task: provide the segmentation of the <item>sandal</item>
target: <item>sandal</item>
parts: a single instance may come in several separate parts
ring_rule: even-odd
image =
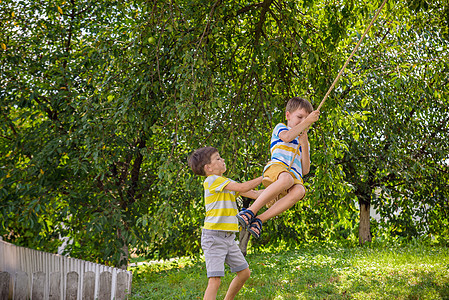
[[[257,239],[259,238],[262,232],[262,221],[258,218],[254,218],[254,219],[247,230]],[[257,231],[257,232],[255,231],[256,229]]]
[[[247,229],[251,224],[254,218],[254,214],[252,211],[245,208],[242,208],[242,209],[236,216],[241,226],[245,229]],[[244,216],[245,218],[243,218]],[[246,218],[246,220],[244,219]]]

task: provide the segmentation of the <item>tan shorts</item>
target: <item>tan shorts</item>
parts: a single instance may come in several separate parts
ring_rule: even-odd
[[[263,177],[267,177],[270,178],[272,182],[276,181],[281,173],[284,172],[288,172],[292,176],[294,180],[294,184],[299,184],[303,185],[304,184],[302,179],[298,179],[292,171],[288,171],[287,167],[283,165],[275,163],[274,163],[267,168],[263,174]]]
[[[279,164],[272,164],[267,168],[263,174],[264,178],[262,182],[265,187],[265,188],[272,183],[278,179],[279,175],[283,172],[287,172],[291,175],[294,180],[294,184],[298,184],[302,185],[305,190],[304,184],[302,179],[297,179],[292,171],[288,171],[287,167],[284,166]],[[281,192],[280,195],[266,204],[266,207],[269,208],[278,200],[284,197],[288,192],[286,189],[285,191]],[[267,181],[266,178],[270,178]]]

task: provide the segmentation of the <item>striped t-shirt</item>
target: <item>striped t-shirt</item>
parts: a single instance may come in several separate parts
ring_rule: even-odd
[[[222,176],[214,175],[210,175],[205,180],[203,184],[205,193],[205,199],[206,215],[203,229],[230,231],[238,232],[238,221],[236,217],[238,211],[236,202],[237,192],[231,191],[224,189],[228,183],[233,182],[233,181]]]
[[[265,166],[264,171],[272,164],[282,164],[288,168],[290,164],[296,150],[299,142],[299,138],[297,137],[292,141],[287,143],[281,140],[279,134],[283,131],[291,129],[282,123],[278,123],[273,130],[270,144],[271,158],[270,162]],[[302,167],[301,163],[302,149],[301,145],[292,165],[291,170],[297,179],[302,179]]]

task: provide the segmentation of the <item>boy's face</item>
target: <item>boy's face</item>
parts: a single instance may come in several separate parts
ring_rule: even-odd
[[[219,156],[221,155],[217,152],[211,155],[211,162],[204,167],[206,175],[217,175],[221,176],[226,170],[226,165],[224,159]]]
[[[292,128],[293,127],[297,125],[306,119],[309,114],[304,108],[298,108],[298,109],[292,112],[287,111],[286,113],[287,125],[288,126]]]

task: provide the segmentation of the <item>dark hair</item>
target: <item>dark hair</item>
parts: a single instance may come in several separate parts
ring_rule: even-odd
[[[192,170],[194,174],[204,176],[206,175],[203,167],[211,162],[211,156],[219,151],[216,148],[212,147],[204,147],[196,150],[189,156],[188,160],[188,164],[189,166]]]
[[[311,103],[307,100],[303,98],[299,97],[292,97],[288,102],[286,106],[286,111],[287,111],[291,113],[301,108],[306,110],[309,114],[313,111],[313,107]]]

